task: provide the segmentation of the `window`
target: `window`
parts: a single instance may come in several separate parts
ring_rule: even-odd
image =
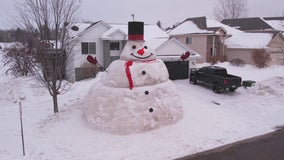
[[[192,37],[186,37],[186,44],[192,44]]]
[[[96,43],[94,42],[82,42],[81,44],[82,54],[96,54]]]
[[[110,42],[110,50],[120,50],[120,47],[119,42]]]

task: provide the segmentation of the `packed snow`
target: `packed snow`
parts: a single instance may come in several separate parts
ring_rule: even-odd
[[[7,68],[1,66],[0,71],[0,87],[1,91],[0,100],[0,159],[3,160],[81,160],[104,160],[108,159],[141,160],[147,159],[154,160],[160,160],[173,159],[203,151],[237,141],[271,132],[277,128],[284,125],[284,97],[284,66],[274,66],[262,69],[247,65],[240,67],[233,66],[228,63],[219,63],[218,66],[226,67],[229,73],[241,76],[245,80],[253,80],[257,82],[253,87],[245,88],[239,88],[235,92],[218,94],[212,92],[211,88],[205,86],[190,84],[188,80],[179,80],[173,81],[177,89],[183,105],[183,118],[177,123],[146,132],[127,135],[118,135],[101,132],[90,127],[84,116],[82,109],[83,100],[88,96],[88,92],[93,85],[98,82],[98,78],[85,80],[74,83],[70,91],[65,94],[59,96],[59,114],[53,114],[52,100],[47,91],[43,88],[39,88],[34,80],[28,77],[24,78],[15,78],[9,75],[3,74]],[[23,120],[26,156],[22,156],[22,150],[19,113],[19,99],[21,99],[23,110]],[[209,64],[199,64],[198,68]]]
[[[148,47],[142,39],[133,38],[136,40],[128,40],[120,56],[120,59],[113,61],[104,73],[98,74],[96,83],[91,88],[82,106],[87,119],[91,126],[98,130],[114,134],[126,135],[128,134],[145,132],[175,123],[182,118],[183,114],[181,100],[173,83],[169,79],[169,75],[166,67],[162,60],[156,59],[155,51]],[[140,22],[133,22],[128,25],[143,24]]]

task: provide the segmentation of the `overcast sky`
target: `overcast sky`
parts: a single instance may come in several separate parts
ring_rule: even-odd
[[[213,10],[218,0],[77,0],[81,2],[80,17],[85,20],[90,21],[94,21],[103,20],[109,23],[126,23],[132,20],[131,14],[135,14],[135,20],[143,21],[149,24],[155,24],[159,19],[163,26],[172,26],[174,23],[182,21],[187,18],[192,17],[206,16],[213,19],[215,18],[213,12]],[[284,0],[247,0],[248,4],[248,17],[284,16]],[[14,0],[2,0],[0,7],[0,29],[7,28],[12,24],[13,20],[10,19],[16,15],[16,11],[14,8]]]

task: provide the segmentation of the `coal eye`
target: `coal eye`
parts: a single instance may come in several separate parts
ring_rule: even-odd
[[[148,49],[148,47],[146,46],[144,46],[144,49]]]
[[[136,46],[134,45],[133,44],[132,49],[136,49]]]

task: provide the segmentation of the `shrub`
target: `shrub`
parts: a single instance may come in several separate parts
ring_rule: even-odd
[[[265,51],[265,49],[257,49],[255,50],[254,50],[251,56],[251,57],[253,61],[257,67],[262,68],[266,67],[271,60],[271,58],[270,54]]]
[[[16,44],[4,50],[5,53],[2,60],[4,64],[4,66],[8,66],[8,68],[5,73],[7,74],[10,73],[17,77],[20,76],[28,76],[29,73],[32,73],[33,57],[31,50],[29,49],[30,48],[19,43],[16,43]]]

